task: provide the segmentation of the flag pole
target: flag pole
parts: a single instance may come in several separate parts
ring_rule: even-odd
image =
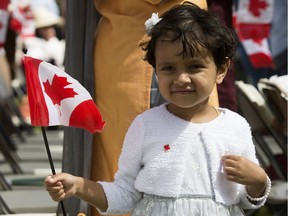
[[[45,146],[48,157],[49,162],[52,173],[54,175],[56,174],[53,161],[52,158],[51,153],[48,142],[45,129],[44,127],[41,127],[42,134],[44,139]],[[63,201],[60,201],[61,208],[62,210],[63,216],[66,216],[66,212]],[[24,49],[23,47],[22,52],[26,55],[28,50],[25,47]]]
[[[48,157],[51,170],[53,175],[55,175],[56,174],[52,158],[51,153],[48,142],[45,129],[44,127],[41,127],[42,133],[44,140],[46,150]],[[66,213],[63,201],[60,201],[60,203],[63,215],[66,216]]]

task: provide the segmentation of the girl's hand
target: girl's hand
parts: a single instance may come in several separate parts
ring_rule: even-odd
[[[67,198],[71,197],[75,195],[77,191],[77,187],[76,183],[77,177],[66,173],[62,173],[54,175],[50,175],[45,178],[44,182],[46,189],[51,197],[54,201],[60,201]]]
[[[267,177],[265,172],[261,167],[244,157],[236,155],[226,155],[222,157],[222,158],[224,170],[225,171],[227,180],[241,184],[246,185],[248,193],[253,197],[260,197],[264,193],[266,185]]]
[[[44,182],[46,189],[51,197],[55,201],[60,201],[67,198],[74,196],[78,198],[83,200],[99,209],[104,212],[107,210],[108,206],[106,196],[102,187],[99,183],[77,176],[74,176],[67,173],[58,173],[60,174],[50,175],[46,177]]]

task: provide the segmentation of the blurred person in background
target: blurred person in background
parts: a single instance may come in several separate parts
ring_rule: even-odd
[[[35,58],[39,58],[40,59],[51,63],[63,69],[64,67],[65,42],[65,40],[57,38],[56,30],[57,26],[63,25],[63,19],[59,16],[52,13],[48,10],[44,8],[38,8],[32,11],[34,16],[36,33],[36,37],[27,38],[24,42],[25,49],[26,47],[28,51],[27,54]]]

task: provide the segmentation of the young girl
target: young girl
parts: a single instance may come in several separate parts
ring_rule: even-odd
[[[168,102],[160,106],[147,111],[137,117],[132,123],[127,133],[119,161],[119,169],[116,174],[114,182],[95,182],[65,173],[48,176],[45,180],[46,188],[53,200],[58,201],[74,196],[84,200],[97,208],[104,214],[119,214],[133,212],[133,215],[173,216],[200,215],[226,216],[231,215],[236,216],[244,214],[242,209],[261,207],[265,202],[270,190],[271,182],[264,171],[258,164],[249,126],[241,116],[227,109],[213,107],[208,104],[209,97],[215,84],[220,84],[225,76],[234,53],[236,42],[233,32],[226,28],[216,16],[190,3],[186,3],[175,7],[163,14],[160,20],[155,13],[146,24],[150,41],[143,45],[146,52],[146,60],[155,68],[161,93]]]

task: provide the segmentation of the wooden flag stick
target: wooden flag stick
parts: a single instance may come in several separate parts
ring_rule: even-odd
[[[44,140],[46,150],[48,157],[51,170],[53,175],[55,175],[56,174],[53,161],[52,158],[51,153],[48,142],[45,129],[44,127],[41,127],[42,133]],[[63,215],[66,216],[66,213],[63,201],[60,201],[60,203],[62,210]]]

